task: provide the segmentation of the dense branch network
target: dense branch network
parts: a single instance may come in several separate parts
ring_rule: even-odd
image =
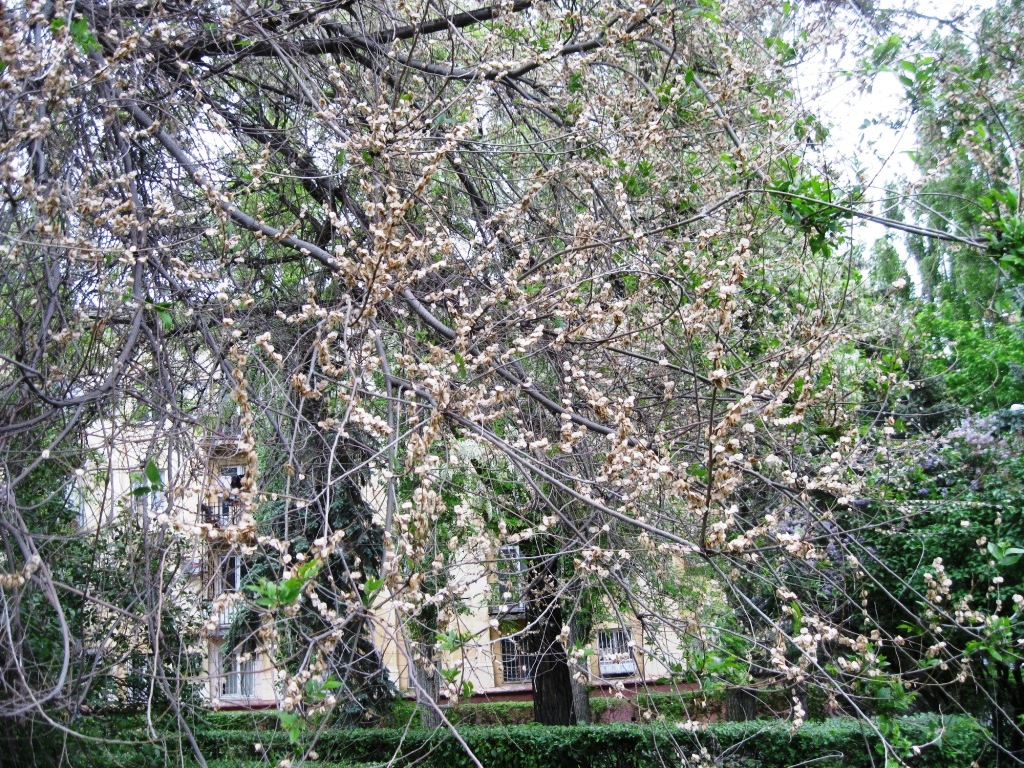
[[[702,5],[515,1],[476,8],[442,4],[288,3],[32,5],[2,11],[3,254],[0,434],[4,572],[42,594],[60,619],[62,599],[84,600],[95,621],[113,615],[145,629],[149,653],[166,645],[159,613],[172,603],[194,625],[176,558],[211,535],[184,512],[156,519],[137,543],[138,556],[161,567],[127,574],[129,598],[119,602],[100,590],[104,563],[89,563],[96,588],[55,582],[45,568],[54,546],[33,512],[71,476],[112,470],[122,442],[136,441],[130,456],[174,456],[170,500],[202,494],[212,445],[228,440],[246,468],[240,520],[224,535],[272,579],[304,578],[304,613],[253,601],[244,632],[291,670],[281,692],[285,711],[311,712],[323,702],[303,701],[302,685],[327,668],[375,679],[369,594],[405,624],[410,660],[431,672],[432,642],[459,622],[458,558],[475,558],[483,574],[512,537],[534,552],[530,625],[552,667],[571,663],[565,624],[583,632],[582,594],[613,615],[632,614],[650,631],[650,654],[669,654],[667,636],[717,644],[732,633],[748,639],[747,674],[828,689],[857,711],[866,671],[835,672],[829,658],[877,658],[857,595],[868,574],[855,528],[843,522],[879,447],[857,420],[898,394],[899,382],[864,352],[878,331],[842,256],[848,217],[878,219],[853,198],[811,197],[796,190],[804,161],[783,65],[759,42],[766,27],[789,35],[791,21],[744,2],[713,13]],[[4,716],[18,716],[62,696],[72,712],[87,696],[65,690],[74,629],[63,625],[59,670],[29,657],[22,627],[2,645]],[[138,403],[155,416],[156,434],[129,426]],[[972,239],[897,222],[906,231],[979,245]],[[126,503],[104,487],[96,496],[111,514]]]

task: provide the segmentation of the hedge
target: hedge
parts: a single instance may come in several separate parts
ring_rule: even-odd
[[[679,765],[682,759],[706,752],[728,768],[782,768],[812,761],[820,768],[874,768],[881,764],[878,735],[862,722],[851,719],[836,719],[820,723],[808,723],[793,731],[786,722],[776,720],[709,724],[694,730],[666,724],[648,725],[632,724],[568,727],[518,726],[489,728],[474,726],[460,728],[458,733],[486,768],[647,768],[661,764]],[[387,764],[396,756],[396,767],[415,764],[428,768],[469,768],[473,765],[462,746],[448,732],[394,729],[347,729],[322,732],[314,745],[322,762]],[[917,716],[895,720],[907,765],[913,768],[968,768],[982,754],[986,741],[983,732],[970,717]],[[219,760],[252,761],[256,739],[267,752],[284,758],[288,751],[281,734],[218,731],[201,734],[205,754]],[[914,745],[921,747],[919,756],[913,753]]]
[[[692,729],[669,723],[558,727],[530,725],[484,727],[463,725],[457,732],[486,768],[651,768],[657,765],[692,765],[692,756],[705,753],[723,768],[781,768],[813,762],[816,768],[876,768],[882,764],[878,735],[861,720],[838,718],[818,723],[810,722],[793,731],[784,720],[709,723]],[[390,763],[398,768],[415,764],[424,768],[471,768],[473,764],[460,744],[449,732],[397,728],[323,729],[312,745],[319,759],[306,765],[321,768],[369,768]],[[986,734],[971,718],[918,715],[892,720],[887,727],[910,768],[969,768],[974,762],[985,765]],[[68,743],[68,750],[56,748],[59,737],[26,753],[22,765],[58,765],[73,768],[158,768],[194,765],[189,748],[174,735],[159,744],[131,744],[81,740]],[[284,732],[275,728],[221,728],[253,721],[245,716],[216,717],[196,724],[195,734],[211,768],[268,768],[297,753]],[[134,723],[131,731],[120,721],[119,739],[146,741],[144,723]],[[2,765],[20,765],[10,752],[0,758]],[[262,724],[270,724],[269,718],[255,718]]]

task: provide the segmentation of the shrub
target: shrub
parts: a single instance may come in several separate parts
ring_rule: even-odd
[[[602,726],[548,727],[533,725],[461,726],[457,733],[486,768],[647,768],[658,765],[678,765],[704,754],[723,768],[782,768],[812,761],[821,768],[872,768],[883,764],[880,734],[866,722],[849,718],[836,718],[818,723],[808,723],[794,731],[786,721],[774,720],[683,725],[666,722],[652,724],[622,723]],[[470,768],[474,764],[451,732],[408,728],[347,728],[321,731],[312,745],[319,759],[307,765],[323,768],[370,768],[391,763],[398,768],[415,764],[424,768]],[[111,718],[109,723],[85,723],[94,736],[110,739],[69,742],[66,749],[52,749],[61,740],[59,734],[35,751],[17,752],[27,758],[20,764],[77,768],[163,768],[171,766],[195,766],[187,746],[170,734],[162,743],[145,743],[146,729],[132,718]],[[972,718],[931,715],[893,718],[878,723],[909,768],[967,768],[975,761],[981,764],[987,736]],[[210,768],[266,768],[303,752],[290,743],[286,733],[276,728],[226,728],[213,725],[241,725],[247,720],[269,724],[271,713],[228,715],[220,712],[194,730]],[[478,712],[507,713],[523,708],[521,703],[505,702],[498,705],[472,705]]]
[[[460,728],[458,733],[486,768],[642,768],[659,764],[679,764],[681,758],[706,753],[727,768],[780,768],[814,760],[824,768],[868,768],[879,764],[882,750],[879,734],[863,722],[851,719],[834,719],[819,723],[809,723],[793,731],[786,722],[776,720],[708,724],[692,730],[669,724],[648,725],[626,724],[557,728],[532,725]],[[316,753],[327,763],[389,763],[394,757],[398,766],[416,763],[427,768],[470,768],[473,764],[460,743],[446,731],[391,729],[349,729],[324,732],[316,741]],[[890,737],[898,734],[899,754],[911,768],[966,768],[981,754],[986,740],[983,731],[970,718],[927,715],[895,719],[887,726]],[[222,760],[253,760],[253,732],[224,732],[204,735],[208,752]],[[284,738],[261,742],[268,752],[285,757],[289,748]]]

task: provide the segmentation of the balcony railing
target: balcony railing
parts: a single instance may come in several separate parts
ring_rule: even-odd
[[[222,632],[227,631],[231,626],[240,611],[241,607],[240,603],[232,603],[232,604],[217,611],[217,618],[218,630]]]
[[[219,503],[210,505],[206,504],[201,504],[202,519],[204,523],[210,524],[218,528],[222,528],[239,523],[240,506],[235,500],[224,500]]]

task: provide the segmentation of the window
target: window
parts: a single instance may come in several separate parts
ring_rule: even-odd
[[[89,524],[89,519],[86,501],[86,497],[81,478],[77,476],[67,484],[67,494],[65,498],[65,505],[67,509],[75,512],[77,528],[84,528]]]
[[[523,682],[529,680],[533,677],[537,664],[538,656],[527,652],[523,635],[521,629],[517,634],[501,638],[500,644],[501,656],[501,674],[503,683]]]
[[[241,489],[245,468],[241,466],[223,467],[212,489],[212,497],[211,504],[203,504],[202,509],[204,521],[219,527],[225,527],[238,522],[238,495]]]
[[[242,556],[236,552],[217,555],[217,567],[214,585],[214,598],[226,593],[235,593],[241,591],[247,572],[247,566]],[[218,611],[218,627],[223,628],[229,627],[233,622],[237,609],[237,603],[233,603],[225,608]]]
[[[637,673],[637,667],[631,651],[629,633],[626,629],[621,628],[603,629],[598,630],[598,651],[599,671],[602,676],[633,675]]]
[[[133,652],[127,662],[124,682],[126,703],[132,705],[140,705],[145,703],[148,698],[151,675],[151,668],[150,657]]]
[[[251,697],[255,695],[255,677],[256,669],[254,653],[243,645],[232,648],[226,645],[221,647],[219,656],[220,660],[219,685],[220,697]]]
[[[520,547],[516,545],[499,547],[499,557],[496,564],[496,577],[491,604],[491,613],[520,613],[525,611],[524,593],[525,589],[526,564],[522,557]]]
[[[241,587],[247,570],[242,556],[235,552],[219,555],[218,562],[216,590],[217,594],[224,593],[237,592]]]

